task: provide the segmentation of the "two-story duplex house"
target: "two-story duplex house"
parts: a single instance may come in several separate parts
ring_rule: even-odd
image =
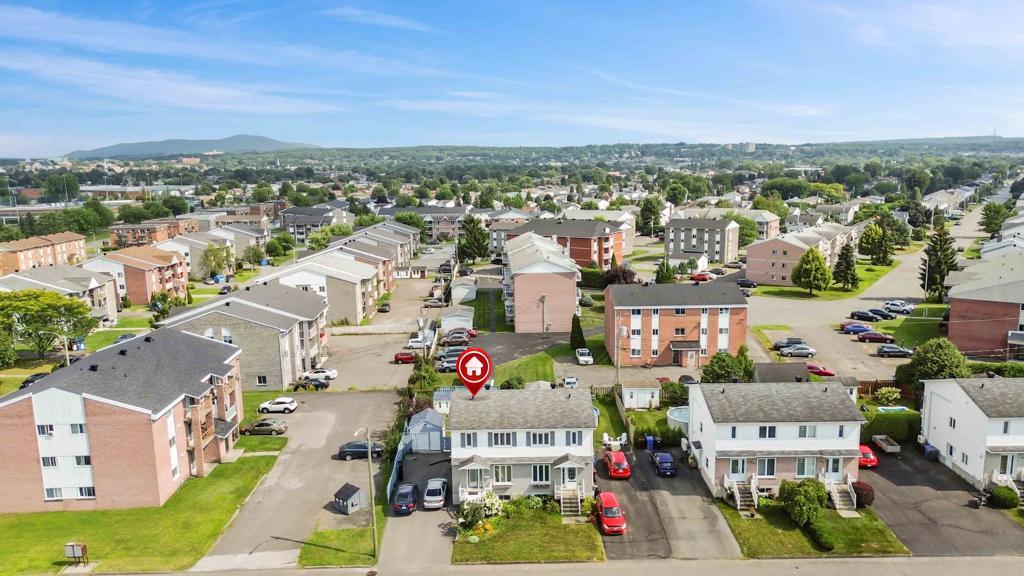
[[[559,244],[536,234],[528,233],[507,241],[503,258],[506,263],[502,280],[506,317],[513,319],[516,333],[568,332],[572,329],[572,316],[579,313],[578,301],[581,295],[577,285],[580,276],[579,267]]]
[[[924,381],[924,395],[922,411],[922,435],[924,440],[941,451],[942,463],[979,489],[994,485],[1010,486],[1019,496],[1024,487],[1024,378],[968,378]]]
[[[126,296],[134,303],[149,303],[158,292],[168,292],[174,297],[185,297],[188,283],[188,268],[185,259],[179,253],[166,251],[150,246],[138,246],[105,253],[80,265],[87,270],[105,273],[115,278],[119,298]]]
[[[569,256],[581,267],[590,267],[595,264],[600,268],[605,270],[610,269],[613,260],[619,264],[623,263],[623,233],[618,224],[591,220],[571,220],[560,218],[549,219],[539,218],[528,222],[512,230],[506,231],[506,242],[529,232],[545,237],[567,249]]]
[[[379,296],[376,267],[358,262],[353,256],[333,250],[325,250],[304,258],[267,276],[263,277],[264,281],[275,282],[302,290],[312,292],[326,298],[330,306],[327,319],[329,323],[344,322],[354,325],[376,314],[376,301]]]
[[[158,331],[107,347],[24,388],[0,398],[0,469],[5,488],[0,493],[0,513],[150,507],[163,505],[190,476],[206,476],[212,464],[220,461],[233,449],[243,412],[239,372],[239,347],[226,343],[205,341],[201,336],[170,330]]]
[[[594,458],[593,435],[596,423],[589,391],[573,389],[551,390],[488,390],[472,398],[464,394],[453,394],[450,399],[447,426],[451,434],[452,497],[455,505],[475,500],[490,492],[504,499],[527,495],[551,496],[561,501],[563,514],[575,515],[580,513],[580,501],[592,493],[593,463]]]
[[[116,323],[120,304],[114,278],[105,273],[93,272],[64,264],[57,265],[30,269],[0,277],[0,291],[13,291],[31,289],[42,289],[78,299],[90,306],[92,317]]]
[[[711,262],[727,263],[732,262],[738,258],[739,244],[739,225],[734,221],[726,219],[678,218],[669,221],[665,230],[665,257],[674,264],[690,259],[692,253],[704,253]]]
[[[695,384],[688,386],[690,407],[689,449],[697,461],[701,476],[714,495],[729,498],[742,510],[756,505],[758,494],[776,494],[781,481],[816,478],[824,483],[836,508],[853,508],[855,504],[851,483],[857,479],[859,457],[860,429],[864,420],[851,393],[840,382],[781,382],[777,383],[757,383]]]
[[[696,284],[658,284],[646,286],[639,284],[610,285],[605,290],[605,345],[614,365],[638,366],[649,365],[702,366],[715,352],[724,351],[735,354],[746,341],[747,323],[747,300],[734,283],[711,282]]]
[[[272,282],[254,284],[232,293],[209,300],[193,308],[176,310],[160,325],[235,345],[242,348],[240,379],[244,390],[281,390],[300,378],[305,371],[318,367],[327,356],[328,335],[326,330],[328,303],[322,295]]]

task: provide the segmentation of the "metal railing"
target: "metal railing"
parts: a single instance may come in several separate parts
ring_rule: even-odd
[[[757,475],[752,473],[750,476],[750,491],[754,508],[756,509],[758,506],[759,495],[758,490],[758,485],[759,481]]]
[[[856,493],[853,487],[853,478],[847,473],[846,479],[847,489],[855,510],[857,507],[857,498]]]
[[[1010,487],[1017,496],[1020,497],[1021,493],[1014,480],[1012,473],[1010,474],[1001,473],[998,469],[993,469],[990,474],[990,480],[992,484],[999,486],[1005,486]]]

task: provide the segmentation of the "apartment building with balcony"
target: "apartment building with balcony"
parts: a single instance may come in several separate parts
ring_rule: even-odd
[[[596,424],[589,391],[569,389],[553,390],[485,390],[472,399],[466,394],[453,394],[449,402],[447,427],[451,435],[451,470],[453,503],[457,505],[479,499],[490,492],[503,499],[531,495],[552,497],[560,501],[563,515],[580,515],[582,499],[593,494],[594,458],[593,436]]]
[[[298,243],[305,244],[309,236],[323,228],[338,224],[354,225],[355,217],[350,213],[333,207],[321,205],[322,206],[306,207],[293,206],[281,211],[279,215],[282,229],[292,235]]]
[[[778,215],[768,210],[732,208],[709,208],[689,207],[676,211],[671,218],[691,218],[722,219],[731,213],[751,219],[757,224],[758,232],[758,241],[773,238],[780,234],[782,221]]]
[[[32,237],[0,243],[0,273],[7,274],[38,267],[65,264],[75,265],[85,260],[86,252],[84,236],[73,232],[58,233]]]
[[[352,255],[334,250],[325,250],[301,259],[261,279],[266,282],[278,283],[325,297],[330,306],[327,318],[328,323],[345,323],[356,326],[376,313],[378,299],[381,294],[378,283],[378,273],[375,267],[357,261]]]
[[[447,239],[458,239],[461,234],[461,225],[470,209],[468,206],[443,207],[439,206],[404,207],[393,206],[379,209],[377,214],[384,217],[389,221],[394,221],[394,216],[402,212],[414,212],[423,218],[426,225],[424,232],[425,237],[429,240],[435,241]]]
[[[4,490],[0,491],[0,513],[65,511],[162,506],[189,477],[203,477],[234,448],[243,412],[238,347],[220,342],[207,342],[200,336],[169,330],[157,330],[147,335],[107,347],[24,388],[0,398],[0,432],[6,440],[0,444],[0,477],[4,478]]]
[[[703,366],[718,350],[734,354],[746,343],[748,308],[746,299],[735,284],[730,282],[643,285],[639,284],[610,285],[605,290],[605,346],[614,364],[627,366],[668,365],[687,367]]]
[[[623,239],[623,254],[628,255],[633,253],[635,237],[636,237],[636,215],[631,212],[624,210],[594,210],[570,209],[564,211],[560,217],[573,220],[595,220],[602,218],[611,223],[618,225],[622,231]]]
[[[177,253],[186,261],[189,277],[197,280],[201,280],[211,277],[211,272],[204,262],[204,256],[208,249],[228,249],[228,257],[225,261],[225,267],[219,273],[231,275],[235,273],[236,252],[233,240],[207,232],[193,232],[154,244],[153,246],[158,249]]]
[[[236,260],[241,260],[244,256],[246,249],[250,246],[254,245],[264,250],[270,238],[270,234],[269,230],[243,225],[226,225],[209,230],[210,235],[222,238],[231,242],[234,248]]]
[[[240,358],[240,381],[244,390],[283,390],[302,377],[303,372],[320,366],[327,355],[328,336],[327,331],[328,302],[323,295],[273,282],[251,284],[238,291],[212,299],[192,308],[178,309],[160,325],[172,329],[239,346],[242,350]]]
[[[922,435],[924,440],[941,451],[941,462],[978,489],[1000,485],[1007,486],[1020,496],[1024,486],[1024,378],[967,378],[924,381],[924,395],[922,409]]]
[[[757,506],[758,496],[776,496],[782,480],[818,479],[826,485],[832,505],[838,509],[854,509],[857,503],[851,485],[858,477],[860,430],[864,420],[856,404],[855,395],[839,382],[781,382],[773,383],[689,384],[690,419],[688,443],[703,480],[715,496],[725,498],[742,511]]]
[[[694,253],[706,254],[710,262],[726,263],[734,262],[739,256],[739,224],[729,219],[676,218],[669,221],[665,230],[665,257],[674,265],[688,260]]]
[[[591,220],[575,220],[560,218],[542,218],[530,221],[506,233],[506,242],[529,232],[545,237],[567,249],[568,256],[580,267],[590,267],[595,264],[598,268],[606,270],[610,268],[613,260],[619,264],[623,263],[623,232],[617,224]]]
[[[576,285],[580,278],[579,267],[562,246],[535,233],[526,233],[507,242],[505,248],[502,286],[506,317],[514,322],[516,333],[570,332],[572,325],[572,316],[580,313],[578,302],[581,295]]]
[[[397,287],[395,264],[396,249],[391,246],[375,242],[371,239],[357,238],[337,246],[337,251],[351,256],[358,262],[372,266],[377,270],[377,278],[378,290],[380,294],[391,292]]]
[[[186,297],[188,281],[188,266],[186,261],[179,253],[162,250],[151,246],[137,246],[103,254],[82,264],[83,269],[107,274],[114,277],[119,298],[126,296],[134,303],[143,304],[151,301],[154,295],[160,292],[168,292],[174,297]]]
[[[92,316],[102,321],[116,322],[120,306],[120,301],[113,276],[99,272],[93,272],[64,264],[29,269],[0,277],[0,291],[37,290],[46,290],[80,300],[89,306]]]
[[[111,226],[109,230],[111,246],[118,248],[141,246],[146,246],[173,238],[180,235],[199,232],[199,221],[193,217],[176,218],[163,218],[147,220],[136,224],[123,224]]]
[[[753,243],[747,246],[747,258],[746,277],[761,284],[791,286],[792,282],[792,270],[803,254],[810,248],[817,248],[825,259],[827,266],[831,269],[834,265],[843,246],[852,243],[855,247],[859,236],[858,228],[845,226],[834,223],[823,224],[784,234],[774,238]]]

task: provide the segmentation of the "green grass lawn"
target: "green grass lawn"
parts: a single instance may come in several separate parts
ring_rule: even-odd
[[[193,297],[200,296],[209,296],[218,295],[220,289],[220,285],[204,285],[200,284],[196,288],[189,290]]]
[[[778,355],[774,353],[773,348],[774,344],[763,331],[788,331],[792,329],[789,325],[781,324],[773,324],[771,325],[760,325],[752,326],[751,329],[754,334],[755,338],[765,351],[772,355],[774,361],[779,359]]]
[[[146,330],[136,329],[130,330],[99,330],[88,335],[85,339],[86,350],[92,352],[111,345],[115,343],[118,337],[128,333],[141,334]]]
[[[480,536],[479,543],[470,543],[468,535],[462,534],[454,544],[452,559],[453,563],[536,563],[559,562],[593,562],[605,560],[604,550],[599,533],[593,524],[563,524],[561,516],[540,510],[531,510],[516,518],[496,517],[490,520],[495,530],[491,533]]]
[[[303,567],[329,566],[334,567],[363,566],[371,566],[374,562],[372,536],[372,528],[366,527],[316,531],[304,542],[299,554],[299,564]]]
[[[1009,518],[1024,528],[1024,509],[1019,508],[1013,509],[1008,509],[1002,511],[1009,516]]]
[[[238,449],[242,449],[251,452],[278,452],[284,449],[288,441],[288,436],[282,436],[258,435],[248,436],[242,435],[235,445]]]
[[[909,551],[890,530],[888,526],[869,509],[860,509],[861,518],[841,518],[834,510],[828,509],[824,511],[825,522],[832,528],[836,538],[835,551],[827,552],[818,547],[806,533],[793,523],[781,505],[775,503],[757,509],[762,518],[746,519],[741,517],[736,509],[722,501],[718,501],[718,505],[738,542],[745,557],[752,558],[834,556],[867,556],[908,555]]]
[[[600,449],[603,445],[603,433],[608,433],[609,436],[618,437],[622,435],[625,431],[625,426],[620,417],[618,409],[614,399],[610,396],[599,396],[594,400],[594,404],[600,411],[598,425],[594,432],[593,439],[595,449]]]
[[[667,416],[668,406],[657,410],[651,410],[641,411],[631,410],[627,412],[627,417],[635,428],[653,429],[657,431],[658,435],[665,437],[677,433],[668,427],[667,420]]]
[[[555,382],[554,365],[553,358],[543,351],[511,361],[497,366],[493,372],[496,385],[515,375],[521,376],[525,382],[540,380]]]
[[[299,398],[304,392],[290,392],[286,393],[282,391],[248,391],[243,393],[243,415],[242,426],[248,425],[263,416],[257,410],[259,404],[284,395]],[[238,448],[252,452],[259,451],[281,451],[287,444],[288,436],[241,436],[236,444]],[[270,413],[269,417],[277,416]]]
[[[596,292],[586,291],[594,301],[594,305],[590,307],[581,307],[581,325],[584,329],[603,325],[604,321],[605,307],[604,302],[605,300],[603,292]]]
[[[595,365],[612,365],[611,359],[604,345],[604,335],[587,338],[587,346],[593,357]],[[571,344],[565,343],[550,348],[544,352],[553,359],[564,358],[571,358],[575,363],[575,350],[571,348]]]
[[[963,256],[967,259],[980,259],[980,248],[983,239],[979,238],[974,240],[970,247],[969,247],[963,252]]]
[[[181,571],[190,567],[208,551],[237,510],[259,481],[273,467],[276,457],[252,457],[217,466],[206,478],[191,478],[161,507],[115,510],[13,514],[0,514],[0,573],[38,573],[55,572],[63,567],[63,544],[70,541],[88,543],[90,560],[99,563],[99,572],[160,572]]]
[[[857,272],[860,279],[860,283],[858,289],[848,290],[836,286],[824,291],[815,291],[812,296],[806,289],[793,286],[760,286],[754,290],[754,295],[763,296],[799,299],[836,300],[851,298],[860,294],[874,283],[893,269],[899,264],[895,260],[892,266],[870,265],[866,259],[860,259],[857,265]]]
[[[142,328],[147,329],[150,327],[149,323],[150,317],[123,317],[118,320],[114,327],[117,328]]]
[[[896,339],[897,344],[906,347],[915,347],[928,340],[941,336],[939,329],[939,324],[945,311],[949,308],[947,304],[923,303],[917,305],[914,311],[908,316],[900,316],[894,319],[875,323],[875,329],[883,333],[893,335]]]
[[[915,253],[923,249],[928,243],[924,241],[913,241],[910,246],[903,248],[896,248],[894,252],[898,255],[905,254],[910,254]]]
[[[490,331],[490,318],[491,310],[489,293],[496,293],[494,302],[496,319],[496,332],[514,332],[514,323],[509,321],[505,314],[504,303],[501,291],[485,290],[479,290],[476,298],[473,302],[474,312],[474,329],[486,331]]]
[[[18,389],[25,378],[25,376],[18,375],[12,376],[5,375],[0,377],[0,397],[5,395]]]

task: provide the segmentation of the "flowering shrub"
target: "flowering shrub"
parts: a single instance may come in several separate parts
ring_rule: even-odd
[[[891,405],[900,400],[901,396],[901,393],[899,389],[894,387],[882,387],[875,391],[874,398],[877,402],[887,405]]]

